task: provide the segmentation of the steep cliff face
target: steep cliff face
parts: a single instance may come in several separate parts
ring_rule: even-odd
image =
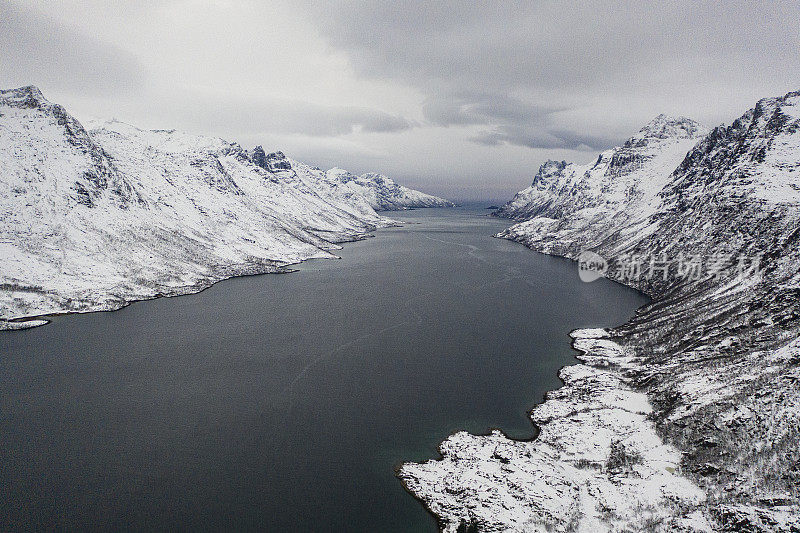
[[[142,200],[135,195],[131,185],[109,159],[104,150],[93,141],[81,124],[67,113],[61,106],[48,102],[36,87],[31,86],[18,89],[0,90],[0,100],[3,129],[0,133],[0,141],[3,151],[2,161],[4,178],[15,183],[21,182],[24,175],[28,188],[58,190],[61,194],[59,199],[61,203],[76,202],[91,207],[103,197],[109,196],[115,204],[124,207]]]
[[[235,143],[168,130],[145,131],[117,121],[95,123],[87,130],[60,106],[48,102],[34,86],[0,92],[0,274],[0,329],[26,326],[8,319],[65,311],[85,311],[117,308],[132,300],[195,291],[221,279],[238,274],[275,271],[281,266],[313,257],[331,257],[337,242],[359,238],[376,228],[393,222],[376,214],[367,198],[328,178],[323,171],[287,158],[282,152],[267,154],[260,147],[248,152]]]
[[[602,153],[595,164],[574,172],[566,163],[545,163],[531,188],[518,194],[499,214],[524,220],[498,235],[539,251],[579,259],[584,251],[594,252],[607,262],[604,275],[641,289],[655,298],[628,323],[609,332],[608,346],[594,346],[579,357],[585,364],[563,370],[566,387],[553,394],[578,413],[560,418],[559,432],[548,431],[552,421],[538,415],[550,400],[533,412],[534,421],[543,426],[544,443],[511,443],[523,455],[507,465],[497,458],[481,456],[489,437],[451,438],[443,444],[444,460],[405,466],[401,473],[410,489],[452,528],[472,523],[487,530],[526,529],[506,516],[523,516],[532,529],[656,530],[797,531],[800,521],[800,207],[800,92],[782,97],[764,99],[728,127],[717,128],[698,140],[702,129],[682,119],[674,121],[660,117],[621,148]],[[624,487],[633,477],[609,468],[621,442],[645,465],[651,465],[645,451],[662,443],[638,444],[628,437],[650,428],[681,455],[674,472],[694,482],[706,496],[693,500],[687,487],[677,499],[663,490],[651,492],[640,514],[646,521],[628,522],[634,500],[624,497],[608,499],[596,483],[569,469],[577,465],[571,442],[585,437],[608,462],[597,468],[600,478]],[[651,409],[645,419],[630,426],[614,423],[610,412],[601,424],[603,433],[580,414],[587,399],[608,390],[643,392]],[[548,490],[554,502],[572,501],[575,523],[564,528],[552,518],[553,503],[531,506],[531,494]],[[616,385],[575,382],[574,374],[582,367],[620,380]],[[475,487],[479,479],[495,493],[511,491],[502,509]],[[560,450],[547,458],[562,469],[541,474],[541,449]],[[635,405],[622,397],[613,405],[632,412]],[[450,491],[451,477],[465,480],[461,489]],[[676,133],[683,138],[664,143]],[[609,349],[621,357],[608,358]]]

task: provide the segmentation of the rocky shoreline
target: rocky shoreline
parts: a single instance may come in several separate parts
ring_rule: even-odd
[[[636,364],[631,355],[604,330],[585,329],[572,332],[573,345],[582,364],[564,367],[559,373],[565,387],[548,393],[544,402],[531,411],[531,420],[540,430],[538,437],[530,441],[514,441],[495,430],[490,436],[476,436],[461,431],[440,444],[442,458],[421,464],[407,463],[400,468],[398,475],[408,490],[425,504],[440,521],[443,531],[454,532],[474,527],[481,531],[572,531],[581,528],[602,532],[611,522],[620,530],[636,530],[645,522],[664,525],[673,530],[709,531],[710,527],[700,511],[706,495],[699,487],[681,474],[681,453],[661,440],[651,420],[652,409],[644,393],[633,390],[623,376],[624,370]]]
[[[261,261],[245,265],[235,265],[220,267],[211,274],[201,278],[191,285],[169,288],[153,294],[130,294],[120,295],[110,298],[106,297],[101,301],[92,301],[93,295],[87,294],[78,307],[53,312],[7,319],[0,318],[0,331],[13,331],[33,328],[49,324],[51,317],[76,313],[107,312],[119,310],[133,303],[155,299],[195,294],[204,291],[219,282],[236,277],[298,272],[290,267],[314,258],[310,258],[292,262],[268,261]],[[363,240],[372,236],[372,232],[381,227],[400,226],[399,222],[386,219],[387,223],[370,228],[363,233],[344,236],[327,235],[331,240],[327,256],[321,258],[339,259],[329,251],[340,248],[340,244]]]

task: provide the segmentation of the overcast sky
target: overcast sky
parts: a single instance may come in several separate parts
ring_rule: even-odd
[[[195,133],[218,135],[248,147],[261,143],[268,151],[281,149],[293,158],[325,168],[339,166],[355,172],[378,171],[408,185],[456,199],[507,198],[528,184],[542,161],[551,158],[587,163],[601,150],[619,143],[660,112],[690,116],[710,126],[733,120],[761,98],[800,89],[800,1],[786,1],[539,1],[490,3],[433,1],[393,2],[181,0],[170,1],[0,0],[0,85],[4,88],[33,84],[79,118],[115,118],[146,128],[176,128]]]

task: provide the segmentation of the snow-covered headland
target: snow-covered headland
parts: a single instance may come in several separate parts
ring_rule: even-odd
[[[490,436],[474,436],[462,431],[452,436],[440,445],[441,460],[403,465],[399,475],[411,492],[424,501],[442,522],[443,530],[455,533],[459,527],[477,527],[479,531],[604,531],[611,522],[620,530],[634,531],[643,523],[663,523],[673,530],[680,528],[703,530],[708,525],[696,508],[706,497],[694,483],[679,474],[681,456],[679,450],[662,442],[648,417],[653,411],[644,393],[632,390],[610,366],[623,367],[632,364],[630,356],[602,330],[577,330],[572,334],[583,364],[563,368],[559,374],[565,387],[547,394],[546,400],[532,411],[531,418],[541,430],[537,438],[527,442],[510,440],[496,430]],[[678,514],[674,508],[686,510]]]
[[[260,146],[248,151],[233,142],[167,130],[142,130],[121,122],[107,121],[82,125],[61,106],[48,102],[36,87],[0,90],[0,330],[42,325],[43,320],[17,320],[60,312],[80,312],[116,309],[132,301],[195,292],[230,276],[280,271],[287,265],[311,258],[333,257],[341,242],[362,238],[378,227],[395,224],[375,210],[452,205],[448,201],[400,186],[385,177],[372,174],[356,177],[339,170],[326,172],[290,159],[280,152],[266,154]]]
[[[403,465],[399,473],[408,489],[425,503],[446,530],[517,531],[800,531],[800,171],[800,92],[764,99],[730,126],[707,131],[690,119],[659,116],[622,146],[602,153],[590,166],[553,162],[543,164],[532,185],[499,210],[497,214],[522,221],[498,235],[539,251],[585,262],[587,250],[597,271],[654,297],[627,324],[609,331],[581,330],[573,333],[582,364],[561,370],[564,385],[531,413],[542,434],[532,442],[514,442],[497,433],[488,436],[454,435],[441,444],[442,460]]]

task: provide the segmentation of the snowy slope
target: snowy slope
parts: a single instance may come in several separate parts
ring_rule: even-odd
[[[626,227],[633,220],[651,215],[659,207],[658,193],[665,187],[671,173],[700,139],[709,132],[705,127],[688,118],[659,115],[621,146],[603,152],[590,165],[579,165],[550,161],[543,164],[530,187],[519,193],[494,214],[500,216],[525,221],[532,220],[529,225],[538,227],[536,232],[528,232],[540,239],[543,247],[554,246],[548,252],[563,254],[558,248],[567,241],[581,248],[591,248],[597,245],[596,239],[612,233],[614,227]]]
[[[331,257],[339,242],[360,238],[391,221],[375,213],[368,199],[327,177],[324,172],[277,154],[266,155],[259,149],[248,152],[235,143],[168,130],[145,131],[117,121],[94,123],[88,131],[62,108],[47,101],[35,87],[0,91],[0,271],[0,328],[21,327],[8,319],[58,312],[115,309],[132,300],[196,291],[220,279],[239,274],[274,271],[285,265],[313,257]]]
[[[392,179],[380,174],[368,173],[358,176],[354,175],[347,171],[339,168],[332,168],[325,173],[328,178],[342,184],[350,191],[357,195],[364,197],[373,209],[379,211],[400,210],[410,208],[437,207],[454,207],[453,203],[447,200],[405,187],[395,183]]]
[[[443,460],[404,465],[399,474],[408,488],[452,530],[471,524],[488,531],[798,531],[800,525],[800,188],[800,91],[763,100],[728,127],[719,127],[697,140],[694,133],[668,142],[677,130],[670,126],[652,143],[648,125],[637,137],[657,149],[634,172],[610,173],[611,161],[627,147],[638,154],[639,140],[599,156],[601,170],[551,162],[543,166],[532,187],[518,194],[499,214],[523,220],[500,234],[542,252],[576,258],[586,249],[608,260],[608,276],[649,293],[654,299],[628,323],[608,333],[576,332],[582,364],[562,370],[565,387],[552,393],[531,415],[543,432],[538,440],[522,444],[499,436],[479,437],[457,434],[442,444]],[[677,456],[677,464],[669,468],[656,462]],[[638,275],[624,265],[639,263]],[[665,124],[686,122],[656,119]]]

